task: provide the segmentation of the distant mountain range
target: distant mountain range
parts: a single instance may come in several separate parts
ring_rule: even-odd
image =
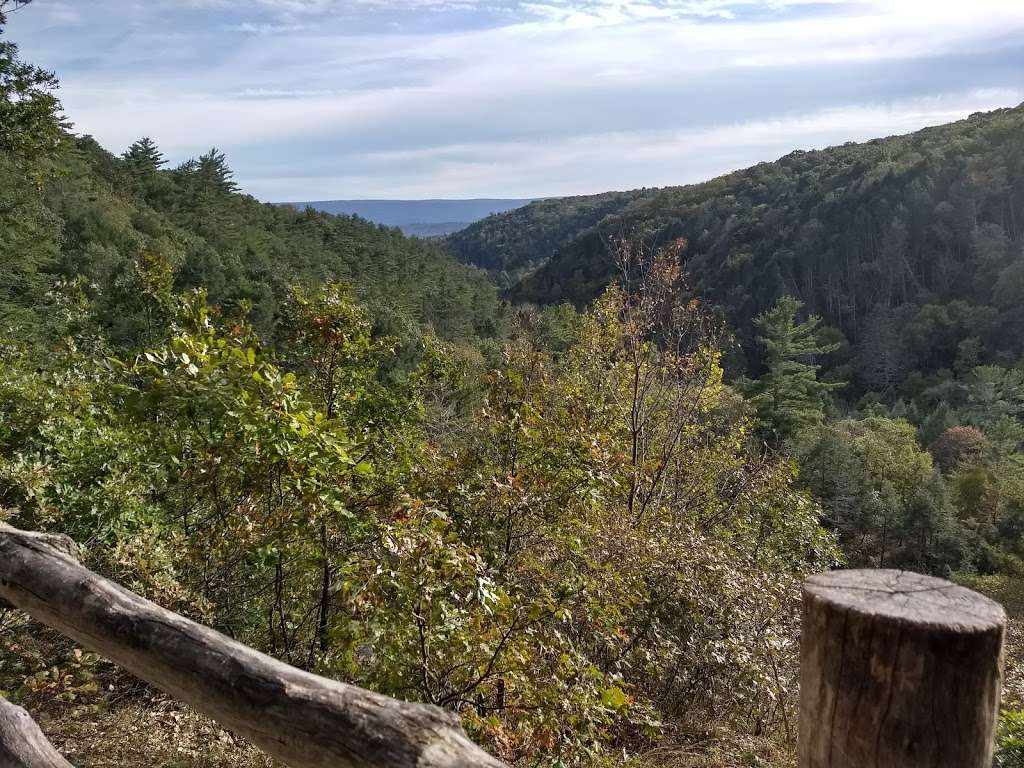
[[[476,198],[464,199],[392,200],[382,199],[313,201],[283,203],[299,208],[311,207],[317,210],[333,214],[354,215],[378,224],[400,228],[405,234],[425,237],[445,235],[462,229],[492,214],[504,213],[531,203],[534,199],[500,199]]]

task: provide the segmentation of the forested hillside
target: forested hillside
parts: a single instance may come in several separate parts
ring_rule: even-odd
[[[507,292],[514,301],[584,306],[615,280],[622,280],[621,248],[674,252],[685,267],[688,295],[714,308],[736,338],[725,354],[726,375],[755,411],[761,439],[798,460],[804,484],[824,503],[824,522],[839,534],[851,563],[900,565],[940,573],[999,570],[1019,551],[1019,521],[1024,513],[1024,314],[1024,107],[1004,109],[907,135],[791,155],[701,184],[600,197],[608,203],[597,215],[581,218],[579,199],[551,200],[481,222],[450,241],[453,254],[486,268],[527,274]]]
[[[616,192],[596,195],[540,200],[506,213],[492,215],[448,237],[447,244],[451,253],[463,263],[472,264],[491,271],[503,285],[510,285],[537,267],[546,263],[558,249],[569,243],[581,232],[589,230],[607,217],[620,211],[630,202],[641,196],[642,192]]]
[[[685,260],[694,291],[723,309],[750,357],[745,368],[756,375],[762,366],[753,339],[753,319],[784,295],[793,295],[845,336],[849,353],[828,359],[831,367],[858,359],[852,392],[884,390],[899,383],[909,371],[927,372],[982,361],[1013,363],[1024,353],[1019,312],[1024,263],[1019,252],[1024,226],[1024,107],[974,115],[968,120],[907,135],[809,152],[800,152],[698,185],[653,190],[637,195],[606,195],[607,205],[598,216],[580,218],[578,199],[545,201],[543,217],[536,205],[491,218],[452,237],[452,253],[466,262],[510,272],[544,264],[510,291],[514,300],[585,303],[598,294],[614,275],[611,239],[638,239],[655,249],[683,237],[688,244]]]
[[[112,156],[89,137],[61,137],[55,153],[29,175],[11,159],[0,159],[0,193],[4,207],[4,226],[0,234],[4,276],[0,297],[0,322],[38,329],[52,320],[53,285],[74,279],[94,303],[113,342],[131,344],[155,334],[141,305],[140,294],[149,291],[178,291],[204,287],[211,301],[229,313],[244,308],[254,329],[270,334],[291,286],[311,287],[329,280],[351,280],[361,301],[372,307],[379,327],[408,338],[408,324],[428,324],[443,338],[463,340],[496,335],[501,321],[497,293],[490,280],[477,269],[456,264],[436,246],[360,219],[263,204],[237,191],[224,155],[214,150],[169,170],[154,143],[141,139],[121,157]]]
[[[905,137],[794,155],[697,186],[540,201],[454,234],[443,248],[355,218],[262,204],[237,189],[226,157],[215,149],[172,168],[146,137],[115,156],[62,117],[55,77],[21,60],[16,45],[0,43],[0,523],[72,536],[90,569],[298,668],[456,712],[472,738],[515,767],[792,766],[795,735],[800,585],[808,574],[847,564],[907,568],[1016,591],[1024,574],[1024,254],[1024,111],[1006,110]],[[238,740],[17,611],[0,607],[0,695],[26,706],[75,765],[236,766],[268,765]]]
[[[0,46],[0,266],[0,520],[24,529],[66,533],[83,545],[87,566],[156,601],[294,665],[397,697],[457,711],[470,735],[515,766],[604,765],[662,749],[722,755],[785,755],[791,744],[798,586],[806,574],[837,563],[841,555],[786,458],[765,453],[749,439],[753,422],[740,394],[723,383],[718,326],[700,307],[683,301],[676,254],[622,254],[646,279],[608,292],[588,311],[503,309],[485,272],[458,264],[439,248],[354,219],[261,204],[235,190],[225,156],[215,150],[170,169],[147,138],[117,157],[62,125],[54,77],[20,60],[15,46]],[[75,765],[261,765],[251,750],[87,651],[40,628],[18,612],[0,608],[0,694],[29,708]]]

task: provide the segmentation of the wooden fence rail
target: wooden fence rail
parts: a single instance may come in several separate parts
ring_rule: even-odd
[[[448,768],[465,767],[498,768],[505,765],[467,739],[457,715],[435,706],[405,702],[298,670],[199,624],[164,609],[81,566],[71,540],[0,526],[0,598],[205,714],[293,768]],[[16,737],[6,748],[11,755],[28,755],[24,759],[3,761],[4,746],[0,744],[0,767],[51,768],[59,765],[36,737],[37,731],[9,727],[25,719],[9,704],[0,714],[0,738]]]
[[[457,715],[429,705],[404,702],[298,670],[158,606],[81,566],[74,544],[65,537],[26,532],[0,525],[0,602],[4,600],[216,720],[293,768],[440,768],[504,766],[465,737]],[[810,578],[804,588],[801,670],[799,768],[990,768],[1001,683],[1005,615],[999,604],[952,583],[906,571],[835,571]],[[70,768],[24,710],[0,699],[0,768]]]
[[[49,742],[38,726],[25,710],[0,697],[0,768],[73,768]]]

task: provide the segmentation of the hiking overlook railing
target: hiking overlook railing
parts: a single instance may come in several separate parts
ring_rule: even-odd
[[[217,721],[292,768],[450,768],[474,766],[496,768],[504,764],[467,739],[457,715],[434,706],[405,702],[301,671],[157,605],[92,572],[79,563],[75,545],[64,536],[26,532],[0,525],[0,598]],[[801,649],[799,768],[990,768],[1001,683],[1005,614],[999,605],[963,587],[905,571],[836,571],[813,577],[805,584]],[[24,710],[0,698],[0,768],[71,768]]]

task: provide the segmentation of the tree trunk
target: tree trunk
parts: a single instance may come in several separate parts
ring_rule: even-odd
[[[894,570],[835,571],[813,577],[805,583],[801,648],[801,686],[799,768],[991,768],[994,737],[1000,695],[1005,613],[998,604],[969,590],[940,579]]]

